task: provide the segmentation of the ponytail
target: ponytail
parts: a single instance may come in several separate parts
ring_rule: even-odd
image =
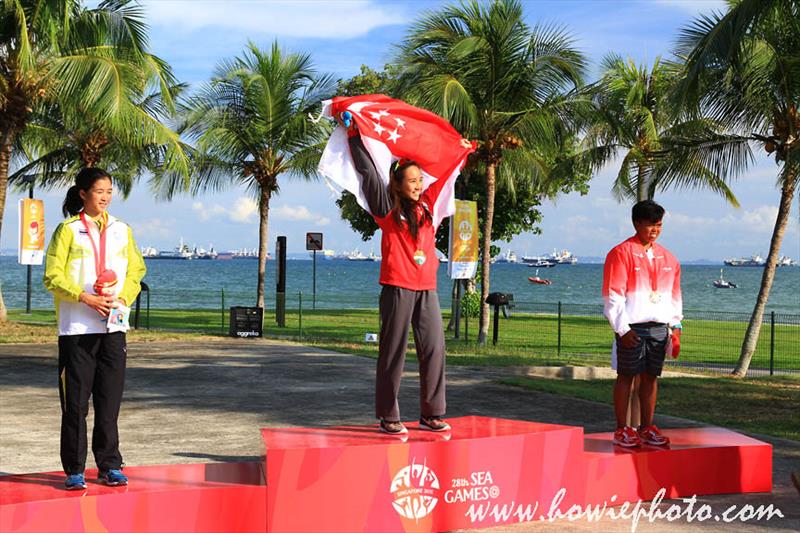
[[[62,213],[65,218],[71,216],[77,215],[83,207],[83,201],[80,196],[79,192],[80,190],[77,185],[73,185],[68,190],[62,205]]]
[[[75,184],[68,189],[67,193],[62,205],[62,212],[65,217],[77,215],[83,208],[83,200],[80,195],[80,191],[89,191],[93,186],[95,182],[101,179],[112,179],[105,170],[97,168],[84,168],[75,176]]]

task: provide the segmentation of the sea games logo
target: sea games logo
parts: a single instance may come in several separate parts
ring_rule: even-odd
[[[434,471],[425,464],[416,464],[413,459],[411,465],[402,468],[394,477],[391,483],[390,491],[393,497],[392,506],[404,518],[417,520],[426,516],[431,513],[438,502],[439,481]]]

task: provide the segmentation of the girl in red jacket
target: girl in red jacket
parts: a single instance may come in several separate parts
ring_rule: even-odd
[[[401,421],[397,398],[405,359],[409,327],[413,328],[420,373],[420,429],[439,432],[449,430],[450,426],[442,419],[446,409],[445,392],[445,345],[441,315],[436,288],[436,275],[439,262],[435,252],[435,228],[433,220],[434,207],[447,180],[440,179],[423,191],[423,176],[416,162],[404,159],[396,161],[390,170],[390,186],[386,188],[352,121],[348,129],[350,150],[356,170],[361,176],[361,187],[373,217],[382,231],[380,283],[382,287],[379,305],[381,324],[376,380],[376,415],[380,420],[380,431],[390,434],[406,434],[407,430]],[[470,147],[469,141],[462,139],[462,145]]]

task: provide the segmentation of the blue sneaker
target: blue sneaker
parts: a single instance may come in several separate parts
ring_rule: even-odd
[[[113,486],[128,485],[128,478],[118,469],[111,469],[107,471],[100,471],[98,475],[98,481],[105,484],[109,486]]]
[[[82,490],[88,488],[85,482],[85,478],[83,473],[78,474],[72,474],[68,475],[65,481],[65,486],[66,490]]]

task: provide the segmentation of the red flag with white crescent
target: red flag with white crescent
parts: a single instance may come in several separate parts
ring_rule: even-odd
[[[474,151],[475,146],[466,147],[461,144],[462,137],[445,119],[429,111],[412,106],[402,101],[379,94],[351,97],[337,97],[325,103],[323,115],[336,116],[348,110],[352,115],[365,146],[369,152],[382,179],[388,186],[390,165],[401,157],[418,162],[424,178],[425,189],[435,183],[443,189],[437,196],[436,205],[430,207],[436,227],[442,219],[454,213],[454,184],[470,153]],[[346,132],[343,127],[337,127],[329,140],[317,170],[339,189],[347,190],[356,196],[360,205],[369,212],[368,206],[360,188],[360,177],[355,170],[349,151]]]

